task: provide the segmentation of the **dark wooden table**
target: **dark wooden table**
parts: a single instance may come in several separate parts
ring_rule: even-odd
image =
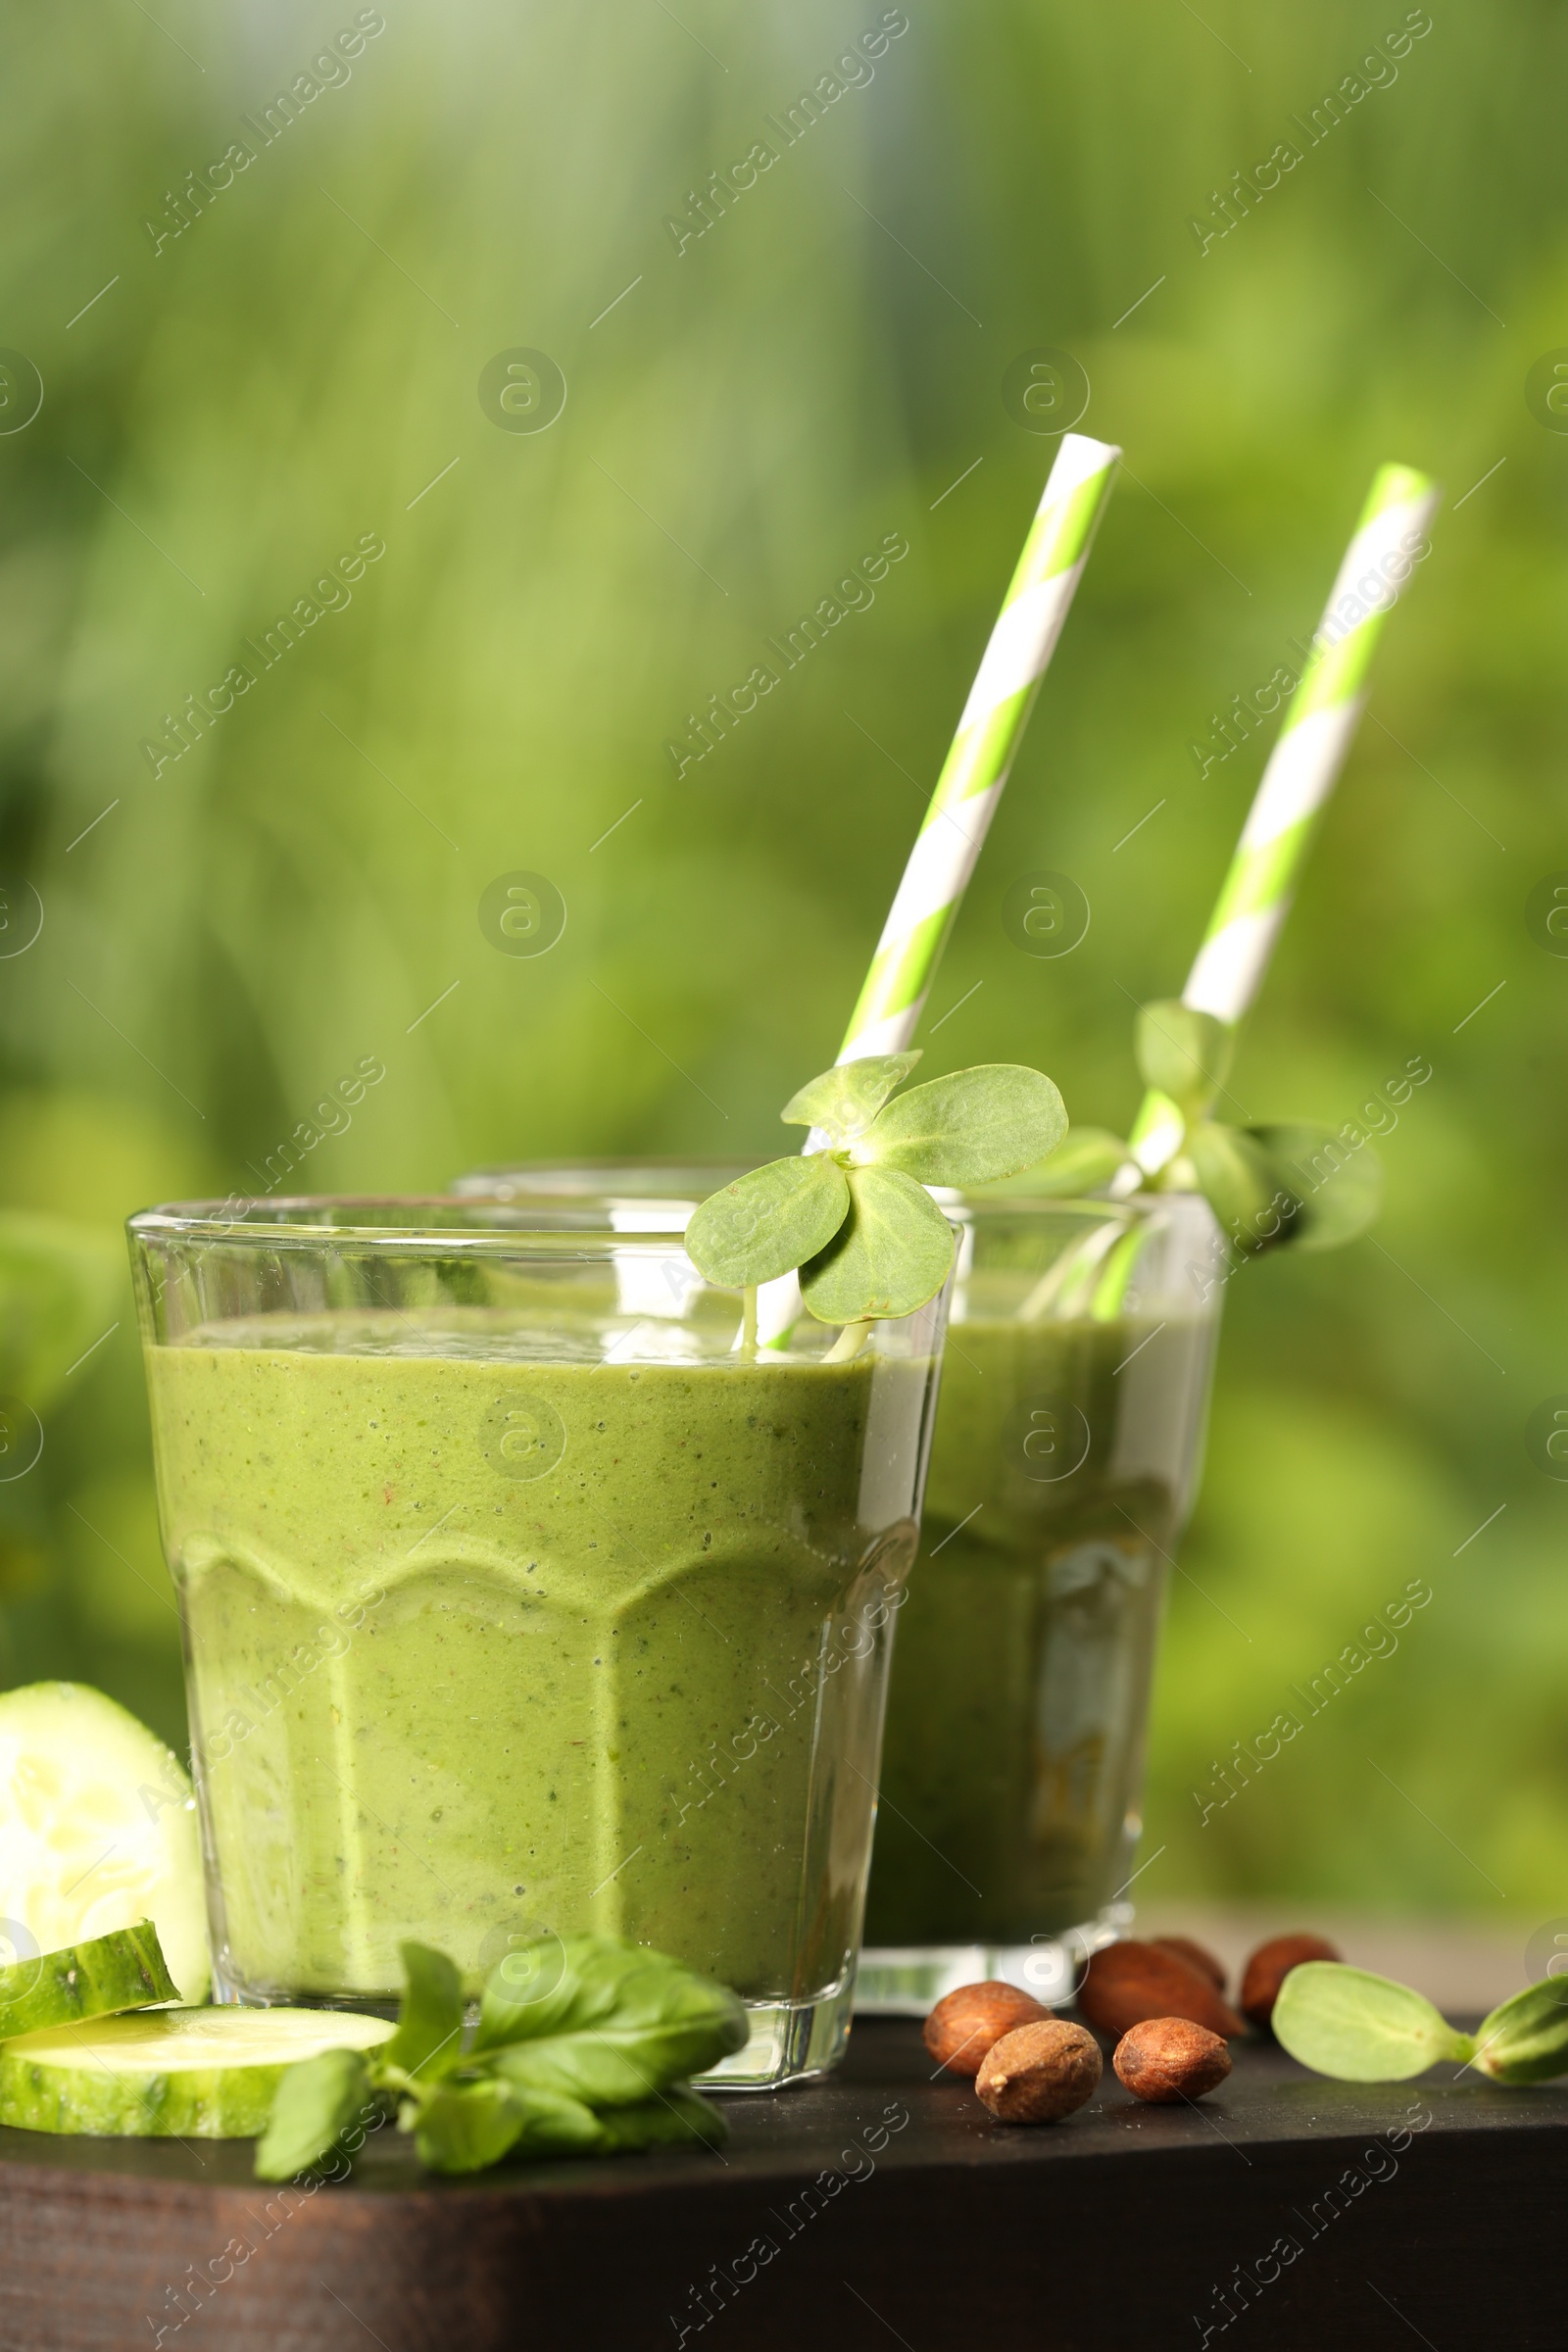
[[[637,2352],[650,2348],[782,2352],[982,2352],[990,2344],[1082,2352],[1224,2343],[1263,2352],[1557,2352],[1568,2343],[1568,2276],[1561,2247],[1568,2176],[1568,2087],[1509,2091],[1448,2067],[1411,2085],[1352,2087],[1308,2077],[1272,2047],[1239,2047],[1234,2076],[1200,2108],[1139,2107],[1107,2072],[1096,2100],[1067,2124],[1031,2131],[994,2127],[966,2085],[934,2082],[914,2025],[865,2020],[834,2082],[726,2101],[733,2136],[722,2157],[683,2153],[493,2173],[466,2183],[428,2180],[393,2131],[368,2142],[352,2184],[278,2190],[252,2180],[250,2143],[96,2142],[0,2131],[0,2352],[120,2352],[160,2345],[187,2352],[299,2352],[380,2344],[385,2352]]]

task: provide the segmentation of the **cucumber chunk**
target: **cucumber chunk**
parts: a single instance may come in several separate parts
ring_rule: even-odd
[[[393,2033],[390,2022],[350,2012],[227,2007],[158,2010],[49,2029],[20,2036],[0,2046],[0,2124],[50,2132],[110,2136],[248,2137],[265,2130],[279,2082],[288,2067],[331,2048],[368,2048]]]
[[[6,1940],[0,1959],[21,1963],[152,1921],[179,1997],[191,2004],[205,1999],[210,1978],[204,1893],[194,1799],[188,1778],[172,1753],[130,1714],[96,1690],[67,1682],[30,1685],[0,1695],[0,1936]]]
[[[155,1929],[148,1923],[0,1969],[0,2039],[74,2022],[178,2000],[179,1995],[166,1966]]]

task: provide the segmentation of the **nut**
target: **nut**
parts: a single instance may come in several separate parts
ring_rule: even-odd
[[[1053,2018],[1006,2033],[989,2051],[974,2080],[977,2095],[999,2122],[1032,2124],[1057,2120],[1082,2106],[1091,2097],[1101,2079],[1103,2063],[1098,2043],[1084,2028]]]
[[[1115,2073],[1126,2088],[1146,2102],[1162,2103],[1197,2099],[1217,2086],[1231,2072],[1231,2058],[1224,2038],[1179,2016],[1147,2020],[1133,2027],[1117,2044],[1112,2061]]]
[[[1154,1944],[1129,1939],[1107,1945],[1094,1954],[1076,1999],[1079,2011],[1092,2026],[1118,2039],[1136,2025],[1151,2019],[1182,2017],[1227,2038],[1243,2034],[1247,2028],[1210,1982],[1184,1959]]]
[[[1180,1936],[1162,1936],[1150,1939],[1155,1948],[1172,1952],[1209,1980],[1222,1996],[1225,1990],[1227,1978],[1225,1967],[1216,1956],[1196,1940]]]
[[[1248,2018],[1260,2029],[1267,2029],[1286,1975],[1296,1966],[1307,1960],[1339,1962],[1344,1956],[1330,1940],[1308,1933],[1298,1933],[1272,1938],[1258,1947],[1249,1958],[1243,1976],[1239,2004]]]
[[[1021,1989],[1002,1981],[982,1981],[956,1989],[937,2003],[928,2016],[923,2031],[924,2044],[943,2069],[973,2078],[995,2043],[1020,2027],[1049,2021],[1053,2013]]]

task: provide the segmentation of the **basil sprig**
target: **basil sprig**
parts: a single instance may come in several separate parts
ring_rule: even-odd
[[[1568,2074],[1568,1984],[1551,1978],[1530,1986],[1496,2007],[1473,2035],[1451,2026],[1423,1994],[1394,1981],[1339,1963],[1304,1962],[1289,1971],[1270,2021],[1277,2039],[1298,2062],[1334,2079],[1360,2082],[1395,2082],[1412,2079],[1442,2060],[1468,2063],[1500,2082],[1525,2085]]]
[[[1212,1115],[1234,1058],[1235,1026],[1175,1001],[1158,1001],[1139,1009],[1135,1053],[1143,1081],[1182,1122],[1182,1143],[1156,1174],[1143,1176],[1140,1191],[1200,1192],[1206,1198],[1234,1250],[1243,1257],[1287,1245],[1311,1251],[1337,1248],[1356,1238],[1373,1223],[1381,1202],[1383,1169],[1368,1142],[1351,1151],[1333,1129],[1309,1121],[1234,1126]],[[1104,1186],[1133,1160],[1129,1144],[1103,1129],[1073,1128],[1048,1164],[1029,1179],[1029,1190],[1054,1196],[1083,1194]]]
[[[860,1058],[823,1073],[797,1092],[780,1115],[785,1123],[811,1127],[827,1137],[825,1149],[763,1165],[703,1201],[686,1230],[686,1250],[707,1281],[747,1290],[799,1268],[805,1306],[820,1322],[845,1325],[903,1316],[925,1304],[943,1288],[954,1259],[954,1230],[924,1187],[984,1184],[1014,1174],[1053,1152],[1067,1129],[1060,1093],[1046,1075],[1020,1065],[982,1065],[950,1074],[892,1099],[921,1056],[908,1053]]]
[[[513,2159],[612,2154],[657,2144],[718,2144],[726,2134],[722,2116],[686,2081],[745,2044],[748,2030],[743,2005],[730,1989],[662,1954],[612,1937],[585,1935],[531,1943],[507,1954],[485,1984],[477,2031],[466,2036],[463,1979],[447,1955],[413,1941],[400,1946],[407,1981],[395,2034],[369,2050],[332,2050],[289,2068],[280,2082],[254,2168],[264,2180],[292,2180],[394,2115],[431,2172],[464,2174]]]

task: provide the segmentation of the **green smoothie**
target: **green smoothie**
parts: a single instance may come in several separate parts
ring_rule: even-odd
[[[844,1977],[858,1938],[890,1628],[913,1551],[931,1365],[915,1358],[625,1360],[624,1334],[584,1327],[574,1349],[500,1309],[449,1307],[210,1321],[147,1351],[161,1508],[188,1639],[193,1740],[215,1902],[219,1975],[243,1997],[394,1993],[399,1940],[412,1936],[452,1952],[473,1982],[520,1935],[592,1929],[647,1941],[715,1974],[753,2000],[806,2002]]]
[[[866,1921],[867,1945],[1010,1944],[1088,1922],[1123,1888],[1136,1839],[1148,1693],[1167,1568],[1186,1506],[1185,1491],[1200,1440],[1212,1322],[1177,1314],[1029,1323],[972,1313],[950,1326],[918,1562],[901,1609],[884,1753],[883,1794]]]

